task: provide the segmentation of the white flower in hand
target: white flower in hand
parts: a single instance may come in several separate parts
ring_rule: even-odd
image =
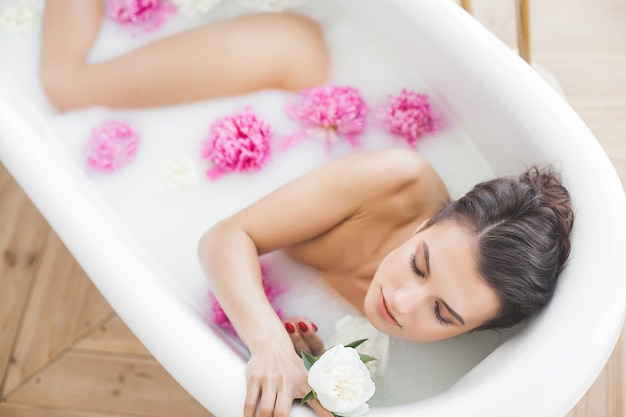
[[[336,415],[348,417],[358,416],[368,411],[369,407],[366,403],[373,395],[375,391],[375,386],[366,367],[355,348],[338,345],[327,351],[318,359],[313,362],[309,370],[308,381],[313,391],[305,399],[310,396],[315,397],[319,400],[322,406]]]

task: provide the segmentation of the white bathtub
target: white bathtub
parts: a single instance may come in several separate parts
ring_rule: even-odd
[[[609,161],[591,133],[564,100],[514,54],[453,3],[439,0],[388,0],[384,1],[342,0],[341,5],[393,51],[402,56],[409,72],[415,72],[451,122],[471,138],[485,161],[494,173],[515,173],[530,164],[556,162],[571,193],[576,213],[571,259],[551,304],[469,371],[453,381],[448,389],[413,402],[371,409],[370,416],[419,415],[431,417],[564,416],[584,394],[604,366],[622,329],[626,305],[626,204],[623,189]],[[244,359],[206,324],[204,306],[206,289],[196,267],[177,266],[177,259],[195,257],[195,239],[174,242],[170,259],[155,258],[153,249],[137,238],[137,232],[150,227],[149,213],[132,214],[132,192],[116,193],[120,180],[91,175],[76,156],[77,144],[63,137],[63,129],[83,116],[96,120],[105,110],[78,113],[61,120],[54,118],[37,84],[24,84],[3,58],[0,64],[0,158],[50,223],[114,309],[166,369],[202,404],[217,416],[240,416],[245,392]],[[208,226],[230,211],[274,187],[242,189],[241,195],[229,193],[230,179],[226,179],[218,186],[220,199],[210,206],[200,224]],[[177,213],[159,234],[166,241],[178,228],[191,227],[184,207],[192,201],[182,196],[167,207]],[[32,73],[24,76],[36,79],[36,55],[23,58],[31,63]],[[292,415],[313,415],[309,409],[295,405]],[[449,171],[447,182],[458,181],[463,172]],[[14,53],[15,44],[3,50]],[[203,231],[194,223],[197,236]]]

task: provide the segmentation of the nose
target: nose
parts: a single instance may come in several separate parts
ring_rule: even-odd
[[[404,315],[408,315],[416,311],[419,305],[422,305],[429,298],[429,286],[425,283],[412,281],[414,282],[406,283],[398,288],[393,295],[393,302],[396,312]]]

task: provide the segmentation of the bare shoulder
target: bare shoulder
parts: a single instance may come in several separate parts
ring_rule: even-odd
[[[415,191],[443,194],[447,195],[446,187],[438,174],[433,167],[423,156],[412,150],[399,148],[392,148],[383,150],[360,153],[345,159],[346,170],[351,172],[350,177],[355,176],[366,182],[373,193],[379,192],[383,194],[396,193],[400,190],[409,188]]]

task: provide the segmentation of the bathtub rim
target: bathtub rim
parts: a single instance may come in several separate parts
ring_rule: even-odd
[[[10,143],[4,143],[0,144],[0,158],[5,164],[9,170],[50,223],[73,253],[83,253],[83,255],[75,255],[77,259],[83,266],[90,276],[105,276],[106,264],[97,266],[103,270],[93,270],[96,268],[83,265],[80,258],[88,258],[90,254],[84,254],[86,250],[69,244],[72,240],[72,232],[63,232],[67,223],[72,223],[76,220],[74,216],[64,217],[63,211],[63,207],[57,207],[63,199],[59,197],[58,192],[52,193],[41,189],[45,187],[45,184],[39,184],[36,178],[42,176],[42,172],[46,173],[45,178],[65,178],[61,173],[56,172],[56,165],[52,164],[50,154],[45,154],[41,152],[37,152],[37,145],[42,137],[50,139],[55,136],[49,129],[46,122],[39,117],[37,111],[28,104],[25,100],[20,98],[18,92],[0,98],[0,113],[9,118],[12,122],[4,124],[0,129],[1,135],[0,140],[7,137],[12,138],[19,137],[27,142],[24,146],[28,147],[28,149],[17,148],[11,149]],[[158,341],[153,339],[152,331],[158,333],[158,329],[151,328],[149,333],[144,326],[145,322],[126,314],[123,318],[135,333],[139,336],[142,341],[147,340],[146,344],[151,344],[150,349],[160,362],[164,364],[168,370],[175,376],[180,374],[185,367],[177,364],[168,359],[162,359],[170,353],[167,349],[160,351],[158,345]],[[599,362],[605,363],[608,358],[619,335],[619,332],[615,332],[614,341],[602,346],[608,353],[602,355],[593,365],[587,366],[587,372],[596,376],[601,370],[602,366],[598,366]],[[195,317],[190,312],[180,308],[180,306],[175,303],[171,305],[172,311],[172,320],[178,317],[187,320],[191,320],[192,328],[199,331],[203,323],[197,323]],[[124,259],[128,264],[129,271],[138,272],[138,276],[146,277],[156,271],[148,270],[142,265],[136,265],[132,259]],[[229,355],[233,353],[227,350],[224,352],[225,358],[219,362],[230,361],[243,369],[243,364],[240,358]],[[167,300],[167,289],[163,288],[156,288],[153,295],[147,295],[157,300]],[[113,290],[102,284],[103,279],[99,280],[92,278],[98,287],[103,293],[107,299],[111,302],[111,298],[105,294],[112,294]],[[185,333],[179,336],[184,340],[195,341],[196,345],[198,334],[188,328],[189,332],[180,330]],[[621,323],[625,314],[624,306],[616,303],[613,314],[622,316]],[[418,5],[424,6],[428,2],[416,2],[411,5],[398,5],[402,2],[396,0],[391,2],[402,7],[418,7]],[[568,113],[563,116],[568,118],[572,117],[573,123],[577,123],[584,127],[584,131],[589,130],[579,120],[577,116]],[[428,5],[438,10],[443,10],[447,13],[450,9],[451,5],[432,5]],[[116,311],[121,310],[125,310],[125,300],[120,300],[115,307]],[[579,397],[572,403],[575,403],[584,394],[586,388],[580,387],[575,395]],[[153,312],[141,318],[147,321],[157,321]],[[403,406],[389,407],[389,410],[400,410],[402,409],[413,410],[410,404],[409,406]],[[453,19],[459,19],[463,24],[474,25],[467,20],[455,11],[458,15]],[[626,207],[623,198],[617,200],[615,204],[617,208],[622,208]],[[371,415],[385,415],[381,413],[388,408],[384,407],[385,408],[375,409]],[[614,185],[616,177],[613,169],[612,175],[609,169],[608,173],[610,179]],[[512,63],[515,68],[520,71],[527,71],[523,67]],[[612,334],[617,327],[617,322],[613,322],[614,327],[607,331]],[[37,120],[34,126],[26,127],[32,120]],[[206,336],[211,343],[215,341],[210,334]],[[198,390],[187,388],[190,392],[195,392],[197,395]],[[35,159],[37,168],[30,166]],[[71,195],[71,190],[66,190],[68,196]],[[97,204],[98,200],[94,196],[95,200],[92,204]],[[567,398],[564,402],[571,402],[571,398]],[[240,398],[235,395],[232,400],[236,400]],[[599,158],[605,162],[606,158],[602,158],[600,154]],[[197,362],[192,369],[197,370]],[[188,373],[190,369],[184,369],[184,373]],[[225,381],[220,381],[220,386],[224,385]],[[433,401],[438,400],[439,396],[433,398]],[[98,230],[98,233],[106,233],[102,230]],[[462,380],[458,386],[462,386],[464,380]],[[533,321],[530,327],[528,331],[532,330]],[[621,186],[618,178],[616,183]],[[7,86],[2,86],[7,88],[7,91],[11,89]],[[597,150],[592,150],[592,153],[597,153]],[[593,381],[592,379],[588,384],[587,388]],[[62,158],[60,155],[51,154]],[[541,316],[537,319],[541,322]],[[225,409],[224,413],[230,412]],[[137,248],[132,248],[128,250],[134,250]],[[201,378],[202,373],[198,372]],[[63,183],[60,179],[58,183]],[[187,383],[182,384],[187,387]],[[622,222],[621,228],[624,229]],[[596,148],[599,148],[596,142]],[[235,391],[240,390],[237,387]],[[476,30],[483,30],[474,28]],[[607,347],[611,345],[610,349]]]

